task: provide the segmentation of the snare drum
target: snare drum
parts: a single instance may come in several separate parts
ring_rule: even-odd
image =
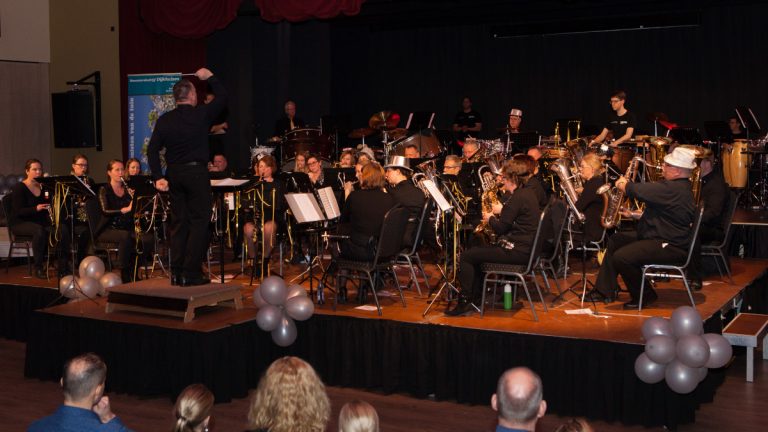
[[[730,150],[723,149],[721,156],[722,159],[723,171],[726,183],[731,187],[736,188],[742,188],[746,187],[748,171],[751,161],[751,155],[742,152],[748,150],[749,144],[747,140],[735,140]]]

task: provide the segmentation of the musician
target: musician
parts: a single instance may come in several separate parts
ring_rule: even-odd
[[[235,175],[228,167],[228,163],[227,159],[224,155],[220,153],[216,153],[213,157],[212,161],[208,165],[208,171],[211,173],[219,173],[224,176],[231,177]]]
[[[285,211],[285,186],[273,176],[277,171],[277,166],[274,157],[270,155],[264,155],[256,164],[259,179],[260,183],[256,185],[254,207],[254,215],[258,215],[255,220],[246,222],[243,226],[244,235],[247,244],[249,258],[256,259],[258,249],[263,248],[261,255],[261,265],[255,267],[257,274],[255,276],[267,275],[271,253],[276,243],[277,221],[282,220],[282,215]],[[262,244],[257,246],[254,242],[254,231],[257,223],[261,223]]]
[[[410,159],[419,158],[421,157],[418,148],[415,144],[407,144],[404,150],[404,153],[405,157]]]
[[[126,163],[126,179],[137,175],[142,175],[141,162],[136,158],[129,158]]]
[[[174,85],[173,92],[177,105],[175,109],[162,115],[157,122],[148,147],[149,162],[156,188],[161,191],[170,191],[170,201],[174,225],[171,238],[172,260],[171,266],[172,274],[171,282],[185,286],[206,284],[211,281],[202,277],[201,267],[208,243],[208,225],[211,215],[211,187],[206,167],[208,156],[208,130],[226,105],[227,93],[223,86],[210,70],[201,67],[195,74],[199,79],[207,81],[216,98],[208,105],[198,105],[195,87],[190,81],[183,79]],[[165,158],[167,162],[166,179],[161,170],[159,151],[166,148]]]
[[[85,206],[85,200],[95,198],[96,190],[96,184],[94,180],[88,176],[89,163],[87,157],[83,154],[77,154],[73,156],[70,174],[77,177],[94,192],[92,196],[89,191],[88,195],[77,196],[74,203],[69,201],[65,203],[68,209],[68,214],[76,216],[73,224],[77,251],[77,262],[80,262],[86,255],[90,241],[90,235],[87,223],[87,214]],[[70,208],[72,204],[76,205],[74,209]],[[69,224],[69,221],[62,222]]]
[[[481,162],[484,160],[482,158],[483,154],[479,150],[479,146],[476,140],[472,139],[468,139],[464,144],[462,149],[463,157],[463,162],[467,162],[471,163],[476,162]]]
[[[315,155],[309,155],[307,158],[308,175],[312,184],[315,188],[321,188],[324,183],[322,164],[319,157]]]
[[[538,164],[531,156],[523,154],[518,154],[513,156],[513,160],[517,160],[525,163],[528,168],[529,176],[522,187],[531,190],[536,197],[540,209],[543,209],[546,205],[548,201],[547,193],[541,180],[534,174],[538,172]]]
[[[605,183],[604,174],[604,169],[600,157],[593,153],[588,153],[581,160],[579,173],[583,181],[583,186],[580,191],[577,189],[579,196],[575,203],[575,207],[585,216],[584,229],[584,242],[587,243],[600,240],[603,233],[603,228],[600,222],[603,208],[603,201],[602,196],[597,193],[598,188]]]
[[[460,157],[455,155],[446,156],[443,168],[443,175],[450,175],[457,176],[461,169],[462,165],[462,161]]]
[[[339,161],[339,167],[344,168],[351,168],[355,166],[356,162],[355,153],[350,149],[345,149],[341,154]]]
[[[134,191],[127,188],[123,178],[125,172],[122,161],[113,159],[108,162],[107,169],[108,183],[99,188],[99,201],[102,214],[108,217],[98,223],[94,233],[95,238],[100,241],[118,243],[118,253],[121,269],[121,277],[124,282],[141,279],[134,266],[134,260],[140,250],[145,261],[151,259],[154,245],[152,233],[141,233],[137,244],[137,235],[135,227],[133,202],[132,198]]]
[[[375,161],[374,153],[372,149],[366,145],[363,144],[358,146],[357,160],[360,164],[364,165],[372,161]]]
[[[360,181],[362,177],[362,170],[364,165],[359,162],[355,164],[355,176],[357,180],[353,182],[352,181],[348,181],[344,183],[344,198],[346,202],[346,200],[351,192],[359,188]]]
[[[451,316],[465,315],[473,310],[472,303],[479,303],[481,298],[483,277],[480,267],[483,263],[526,264],[529,258],[538,224],[540,213],[536,197],[532,190],[524,187],[525,183],[530,176],[529,165],[520,159],[513,159],[504,164],[502,171],[503,190],[507,193],[500,204],[495,205],[492,212],[483,212],[482,217],[502,240],[513,247],[503,247],[495,245],[472,247],[461,254],[458,278],[461,286],[460,299],[453,309],[446,311],[446,315]]]
[[[408,224],[404,229],[403,240],[403,247],[408,247],[412,246],[418,223],[424,203],[426,199],[423,191],[416,187],[411,180],[412,170],[409,166],[409,162],[407,158],[400,156],[391,156],[385,168],[385,176],[389,186],[388,193],[392,195],[397,203],[408,210],[409,217]]]
[[[304,121],[300,118],[296,116],[296,105],[294,101],[288,100],[284,105],[284,110],[285,116],[276,121],[274,129],[274,136],[279,137],[284,135],[292,130],[305,127]]]
[[[624,309],[638,309],[640,297],[641,267],[646,264],[681,264],[685,261],[691,238],[691,226],[694,221],[695,210],[689,177],[695,166],[695,152],[690,149],[678,147],[665,157],[662,170],[663,180],[657,182],[631,183],[623,176],[616,181],[616,186],[625,193],[629,199],[635,199],[645,203],[645,211],[641,214],[622,211],[623,215],[639,219],[636,233],[617,232],[608,240],[607,249],[596,281],[595,290],[590,294],[591,300],[604,300],[607,304],[614,301],[618,291],[617,275],[621,275],[631,296],[631,300],[623,305]],[[658,297],[651,284],[646,284],[643,305],[652,304]]]
[[[610,97],[610,101],[611,107],[614,112],[609,121],[598,136],[593,139],[590,143],[591,146],[597,143],[601,143],[606,139],[609,132],[611,132],[614,139],[610,146],[615,148],[631,139],[634,133],[637,122],[635,115],[625,108],[626,94],[622,89],[613,93]]]
[[[43,191],[42,185],[37,180],[43,176],[42,163],[37,159],[28,159],[25,165],[25,177],[23,181],[14,185],[11,191],[11,211],[8,217],[8,224],[12,233],[19,236],[32,236],[32,246],[34,257],[34,275],[40,279],[47,279],[46,262],[47,248],[51,231],[57,229],[53,224],[50,202],[53,198],[53,191]],[[54,237],[59,240],[56,249],[58,256],[58,272],[60,277],[72,272],[68,259],[71,241],[69,227],[61,220],[58,233]]]
[[[455,116],[452,128],[457,140],[463,141],[470,136],[477,138],[482,130],[482,118],[480,114],[472,108],[472,101],[469,96],[465,96],[462,100],[461,105],[461,109]]]
[[[292,172],[297,172],[308,173],[308,168],[306,162],[307,157],[308,153],[300,151],[295,154],[294,162],[294,166]]]
[[[522,114],[523,115],[522,109],[514,108],[510,110],[507,128],[507,133],[521,133]]]
[[[733,117],[729,117],[728,121],[728,125],[730,130],[730,139],[731,140],[727,141],[732,143],[735,139],[747,139],[746,131],[742,127],[741,123],[738,117],[734,116]]]
[[[354,260],[371,260],[374,256],[375,239],[379,235],[386,212],[397,204],[393,195],[384,192],[385,180],[384,169],[376,162],[372,161],[362,167],[360,182],[360,190],[352,191],[344,204],[340,220],[343,225],[341,229],[341,233],[349,233],[350,238],[345,240],[341,244],[341,257]]]

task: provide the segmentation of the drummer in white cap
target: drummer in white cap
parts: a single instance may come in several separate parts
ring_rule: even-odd
[[[512,108],[509,114],[508,127],[508,133],[519,133],[522,120],[523,111],[517,108]]]

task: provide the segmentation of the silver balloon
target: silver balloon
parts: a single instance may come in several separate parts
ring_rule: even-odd
[[[292,344],[297,339],[297,330],[294,321],[289,317],[283,316],[279,326],[271,333],[273,341],[279,346],[286,347]]]
[[[719,334],[712,333],[708,333],[703,335],[704,340],[706,341],[709,347],[710,356],[705,366],[708,368],[719,368],[725,366],[730,360],[733,354],[731,343],[726,338]]]
[[[292,318],[299,321],[303,321],[311,317],[314,311],[314,304],[311,299],[305,296],[299,296],[297,297],[290,298],[286,301],[285,308],[288,315]]]
[[[675,358],[676,352],[676,347],[675,340],[670,336],[658,335],[649,338],[645,346],[645,352],[650,360],[660,364],[667,364]]]
[[[107,289],[108,290],[113,287],[122,284],[121,278],[118,274],[111,272],[107,272],[99,278],[102,289],[101,295],[103,295]]]
[[[285,302],[287,291],[286,285],[283,279],[277,276],[270,276],[263,280],[260,286],[260,292],[263,299],[269,304],[277,306],[282,306]]]
[[[74,287],[74,275],[68,275],[61,278],[59,282],[59,288],[60,292],[63,296],[71,299],[77,297],[77,293]]]
[[[653,317],[646,319],[643,323],[642,328],[642,332],[644,340],[648,341],[651,337],[659,335],[672,336],[672,332],[669,320],[661,317]]]
[[[80,277],[89,277],[97,280],[104,275],[105,271],[105,266],[102,260],[95,256],[91,256],[84,259],[81,263],[79,267],[79,273]]]
[[[703,322],[700,314],[692,306],[683,306],[677,308],[673,313],[671,317],[671,327],[673,335],[677,338],[688,335],[703,335]]]
[[[301,296],[306,297],[307,295],[306,289],[300,285],[296,284],[293,284],[288,287],[288,289],[286,297],[286,301],[294,297]]]
[[[649,359],[646,353],[641,353],[635,361],[635,372],[638,378],[642,381],[649,384],[654,384],[664,380],[666,365],[657,363]]]
[[[708,368],[704,367],[700,367],[702,368],[698,368],[694,369],[698,376],[698,382],[702,382],[706,377],[708,373]]]
[[[677,359],[684,364],[692,368],[696,368],[703,367],[707,362],[710,355],[709,346],[703,337],[696,335],[687,335],[678,339],[675,352],[676,350]]]
[[[253,292],[253,302],[257,308],[261,308],[268,304],[263,298],[260,291],[260,287],[256,287]]]
[[[78,268],[78,275],[83,276],[84,276],[88,266],[92,260],[96,259],[96,257],[94,256],[85,256],[81,261]]]
[[[256,316],[257,325],[264,331],[273,331],[280,325],[283,314],[279,308],[268,304],[259,309]]]
[[[82,277],[77,278],[76,281],[79,287],[80,293],[79,297],[83,297],[93,298],[97,296],[101,290],[101,286],[98,280],[88,276]]]
[[[675,393],[686,394],[691,392],[698,386],[700,375],[695,369],[685,365],[678,359],[676,359],[666,366],[665,377],[667,384]]]

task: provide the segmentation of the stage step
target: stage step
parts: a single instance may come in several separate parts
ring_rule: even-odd
[[[747,313],[740,313],[723,329],[723,335],[733,346],[742,346],[747,347],[747,373],[746,379],[749,383],[754,381],[754,348],[757,347],[761,339],[763,343],[763,359],[768,361],[768,338],[765,337],[768,330],[768,315]]]

